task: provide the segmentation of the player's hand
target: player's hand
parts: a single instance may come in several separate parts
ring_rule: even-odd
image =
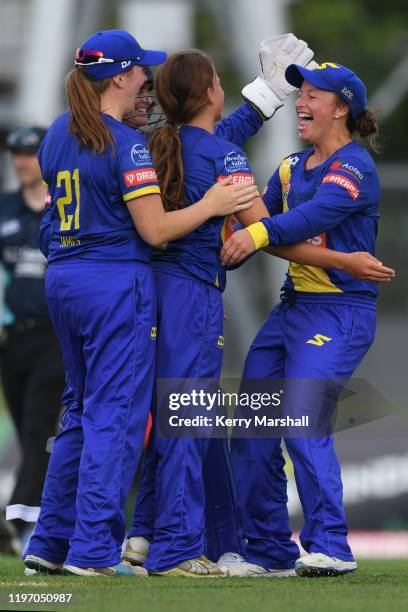
[[[285,71],[288,65],[294,63],[311,68],[318,64],[311,61],[314,54],[305,41],[299,39],[291,33],[283,35],[271,37],[261,42],[259,55],[262,69],[262,74],[251,83],[245,86],[242,91],[242,95],[253,104],[266,120],[272,117],[276,110],[283,105],[287,97],[295,88],[288,83],[285,78]]]
[[[268,86],[282,103],[285,101],[287,96],[296,89],[286,81],[285,74],[286,68],[292,63],[305,66],[310,69],[314,68],[317,64],[311,61],[315,53],[310,49],[305,41],[298,39],[292,34],[277,36],[263,40],[260,45],[260,60],[262,68],[262,74]]]
[[[227,177],[214,185],[207,191],[203,199],[207,201],[206,205],[212,208],[212,216],[225,216],[245,210],[251,207],[254,199],[260,194],[255,183],[251,183],[233,184],[232,177]]]
[[[224,244],[220,254],[222,262],[225,266],[234,265],[238,263],[253,253],[256,249],[255,243],[250,233],[245,228],[234,233]]]
[[[386,267],[377,259],[368,252],[355,252],[347,254],[347,258],[346,263],[343,269],[345,272],[358,279],[375,282],[389,282],[395,277],[396,273],[393,269]]]

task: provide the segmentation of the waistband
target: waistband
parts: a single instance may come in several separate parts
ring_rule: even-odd
[[[353,305],[370,309],[376,311],[376,298],[370,295],[363,293],[350,292],[338,293],[317,293],[301,292],[288,288],[282,288],[280,297],[282,302],[286,303],[290,306],[299,303],[332,304],[336,304]]]
[[[136,260],[116,260],[118,261],[95,259],[96,260],[79,258],[67,258],[63,259],[53,260],[48,263],[48,268],[64,268],[72,266],[77,267],[77,266],[94,268],[99,267],[114,267],[118,268],[125,267],[131,267],[139,269],[152,270],[152,266],[151,261],[147,262]]]
[[[169,262],[161,262],[153,260],[152,266],[155,272],[166,273],[170,275],[173,275],[188,279],[214,288],[221,292],[221,289],[214,284],[209,282],[194,275],[184,268],[179,265],[175,263]]]

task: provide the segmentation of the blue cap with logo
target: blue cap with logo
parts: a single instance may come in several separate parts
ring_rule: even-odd
[[[341,96],[350,107],[352,116],[355,119],[366,110],[367,101],[365,85],[354,72],[342,65],[331,62],[325,62],[311,70],[299,65],[293,64],[288,66],[285,73],[285,77],[288,83],[297,88],[300,88],[304,80],[316,87],[337,93]]]
[[[167,54],[163,51],[142,49],[136,39],[128,32],[124,30],[107,30],[96,33],[86,40],[83,44],[77,51],[75,61],[76,66],[84,66],[87,75],[90,80],[100,80],[111,77],[124,71],[128,70],[135,65],[145,66],[162,64],[167,58]]]

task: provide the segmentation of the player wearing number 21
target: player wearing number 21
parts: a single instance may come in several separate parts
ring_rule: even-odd
[[[159,186],[144,137],[120,121],[133,110],[135,98],[147,79],[144,66],[161,64],[167,57],[163,51],[145,51],[127,31],[111,30],[92,35],[76,53],[76,67],[67,78],[67,93],[70,112],[58,117],[50,129],[39,152],[40,166],[49,191],[49,205],[42,224],[41,246],[49,261],[46,279],[46,291],[50,312],[64,356],[69,392],[60,432],[56,439],[43,492],[40,516],[25,558],[26,566],[42,570],[61,571],[80,575],[132,573],[146,575],[146,570],[119,563],[125,532],[123,507],[131,485],[139,458],[152,399],[156,336],[156,295],[151,265],[151,245],[175,239],[193,230],[211,217],[243,210],[256,193],[256,185],[215,185],[195,206],[166,214],[162,205]]]

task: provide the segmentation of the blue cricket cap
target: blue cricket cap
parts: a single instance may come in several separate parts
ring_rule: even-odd
[[[129,32],[122,30],[107,30],[96,33],[86,40],[81,47],[77,50],[75,61],[76,66],[84,66],[88,78],[92,80],[101,80],[113,76],[129,69],[135,65],[147,66],[162,64],[167,58],[167,52],[156,50],[146,50],[141,47],[137,41]]]
[[[331,62],[325,62],[313,69],[308,69],[295,63],[288,66],[285,72],[285,77],[288,83],[297,88],[300,88],[304,80],[316,87],[334,92],[340,95],[349,106],[351,110],[352,117],[355,119],[365,111],[367,103],[366,90],[365,86],[353,71],[339,64]]]

